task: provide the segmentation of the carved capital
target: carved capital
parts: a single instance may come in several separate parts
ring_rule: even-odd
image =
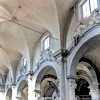
[[[71,75],[67,76],[67,79],[72,79],[76,80],[77,78],[77,76],[74,76]]]
[[[71,89],[75,90],[77,86],[76,81],[76,77],[74,76],[67,76],[69,87]]]
[[[61,56],[64,58],[68,56],[69,52],[69,51],[65,49],[66,50],[62,49],[61,52]]]
[[[99,92],[99,84],[94,84],[88,87],[90,90],[90,92]]]

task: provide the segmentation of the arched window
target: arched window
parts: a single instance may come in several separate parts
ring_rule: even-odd
[[[23,67],[27,65],[27,61],[25,57],[22,57],[22,65]]]
[[[47,37],[43,40],[43,49],[45,50],[49,48],[49,43],[50,45],[49,40],[49,36]]]
[[[51,37],[47,36],[43,38],[42,41],[41,45],[42,51],[44,51],[50,48],[50,38]]]
[[[94,10],[98,7],[97,2],[97,0],[85,0],[87,1],[83,3],[82,8],[83,14],[83,18],[87,16]]]
[[[82,19],[90,15],[94,10],[98,8],[99,4],[98,5],[98,0],[81,0],[83,1],[79,3],[79,8],[78,6],[79,11],[79,15],[80,19]]]

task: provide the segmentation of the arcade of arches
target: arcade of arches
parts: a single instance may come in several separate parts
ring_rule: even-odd
[[[0,100],[16,100],[100,100],[100,0],[0,0]]]

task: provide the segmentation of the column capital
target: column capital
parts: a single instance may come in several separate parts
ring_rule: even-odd
[[[61,49],[61,53],[62,57],[67,57],[67,56],[69,53],[70,52],[66,49]]]
[[[21,98],[23,97],[17,96],[15,97],[19,100],[23,99]]]
[[[68,81],[69,79],[73,79],[76,80],[77,78],[77,76],[68,75],[67,77]]]
[[[90,92],[98,92],[99,90],[99,84],[97,83],[93,84],[87,88],[91,89],[90,90]]]
[[[34,92],[40,94],[41,92],[41,90],[35,89]]]
[[[16,88],[16,84],[14,83],[11,84],[12,90],[15,86]]]
[[[77,86],[76,81],[76,76],[67,76],[68,81],[69,85],[69,88],[76,89]]]
[[[76,81],[76,77],[74,76],[67,76],[69,89],[68,88],[69,92],[69,100],[76,100],[75,97],[75,90],[77,86]]]
[[[39,99],[41,94],[41,90],[34,89],[36,90],[34,90],[35,94],[35,96],[38,100]]]

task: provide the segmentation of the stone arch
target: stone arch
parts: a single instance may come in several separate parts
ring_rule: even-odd
[[[51,64],[48,64],[47,61],[44,66],[41,66],[41,68],[39,69],[39,71],[37,72],[37,76],[36,79],[38,79],[36,80],[36,83],[40,83],[41,80],[42,80],[43,77],[42,76],[45,75],[44,73],[47,71],[51,69],[53,69],[55,72],[57,77],[58,77],[58,71],[57,71],[56,67],[54,67],[54,65]],[[36,84],[37,85],[37,84]],[[36,87],[37,87],[37,86]]]
[[[24,100],[24,99],[22,99],[22,92],[24,88],[26,88],[27,87],[28,90],[28,82],[27,80],[26,77],[22,77],[18,83],[17,85],[17,98],[21,98],[22,100]],[[27,97],[27,98],[29,98]],[[26,100],[26,99],[25,100]]]
[[[75,90],[76,97],[82,98],[86,97],[85,98],[91,99],[92,95],[90,95],[90,87],[93,86],[97,85],[98,83],[96,74],[92,66],[87,62],[80,60],[78,65],[77,68],[77,78],[76,82],[77,84],[77,88]]]
[[[82,75],[81,75],[77,78],[79,79],[83,79],[87,81],[90,86],[91,84],[91,82],[86,76]]]
[[[35,83],[36,83],[36,81],[40,73],[43,69],[46,69],[48,67],[48,68],[53,68],[55,70],[56,74],[59,79],[59,75],[60,75],[60,73],[57,67],[58,66],[56,62],[53,61],[51,62],[51,61],[45,61],[45,62],[41,63],[41,65],[40,66],[39,69],[35,73],[34,77],[35,77]],[[49,66],[49,67],[48,66]]]
[[[68,59],[68,64],[67,62],[68,66],[67,75],[70,76],[71,75],[72,76],[76,76],[76,68],[78,64],[80,59],[82,58],[80,57],[83,57],[85,53],[87,53],[89,51],[93,50],[97,47],[100,46],[99,41],[100,43],[100,26],[95,26],[91,28],[85,32],[83,37],[77,45],[69,56]]]
[[[51,75],[51,77],[48,77],[48,79],[54,78],[52,79],[57,80],[59,77],[59,72],[56,67],[58,65],[54,62],[47,61],[43,63],[40,65],[40,67],[36,73],[34,77],[35,77],[35,82],[34,86],[35,84],[35,89],[40,91],[41,87],[41,83],[45,75]],[[53,74],[53,75],[50,74],[49,71],[51,72],[52,70]],[[56,83],[56,80],[55,82],[53,81],[51,82]],[[47,80],[47,78],[45,79]]]
[[[81,65],[77,67],[77,70],[86,72],[86,74],[82,76],[85,76],[85,78],[87,73],[87,77],[86,80],[87,78],[91,81],[89,81],[90,84],[88,85],[98,84],[97,76],[96,73],[91,65],[87,62],[81,61],[83,62],[81,62],[77,65]]]
[[[47,85],[45,89],[45,87],[46,83],[51,82],[53,84],[48,88],[53,87],[55,88],[55,92],[58,93],[58,91],[57,84],[55,83],[57,83],[55,79],[48,77],[50,78],[46,78],[42,80],[41,85],[41,91],[44,90],[41,94],[42,98],[45,94],[46,93],[47,95],[48,87]]]
[[[12,89],[13,88],[9,87],[6,92],[6,100],[12,100]]]
[[[91,67],[92,65],[92,68],[94,75],[98,82],[99,84],[100,82],[100,77],[99,79],[100,74],[98,69],[94,63],[89,59],[84,57],[82,57],[79,62],[81,62],[88,63]]]

